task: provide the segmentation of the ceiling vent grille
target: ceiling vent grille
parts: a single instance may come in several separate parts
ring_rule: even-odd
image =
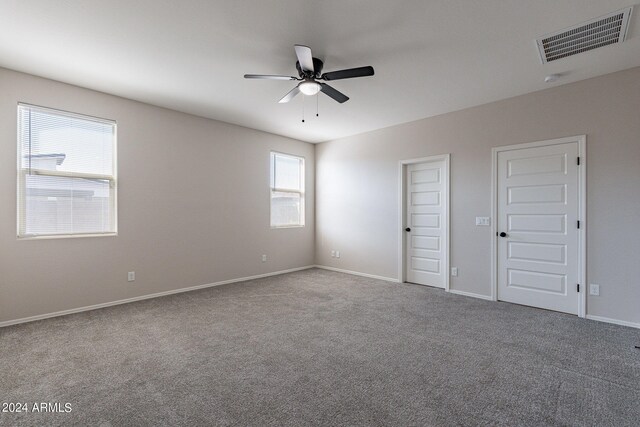
[[[541,37],[536,40],[542,62],[546,63],[608,45],[623,42],[625,39],[632,7],[617,11],[581,24],[556,32]]]

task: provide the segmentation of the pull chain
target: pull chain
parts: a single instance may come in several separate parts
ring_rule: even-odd
[[[318,97],[319,93],[320,92],[317,92],[316,95],[316,117],[319,117],[319,100],[318,102],[319,96]]]
[[[305,123],[305,108],[304,98],[305,98],[303,95],[302,100],[302,123]]]

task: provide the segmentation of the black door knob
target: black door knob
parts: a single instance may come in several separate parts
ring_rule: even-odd
[[[500,232],[499,236],[502,237],[506,237],[507,235],[507,233],[505,232]]]
[[[408,227],[406,228],[405,229],[406,232],[410,232],[411,230],[412,229]]]

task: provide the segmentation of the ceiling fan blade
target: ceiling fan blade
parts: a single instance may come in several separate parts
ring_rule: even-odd
[[[321,87],[321,91],[336,101],[340,103],[343,103],[350,99],[348,97],[334,88],[324,83],[319,83]]]
[[[314,67],[312,54],[310,48],[306,46],[302,45],[295,45],[295,50],[298,60],[299,64],[303,71],[314,73]]]
[[[244,78],[249,79],[260,79],[281,80],[296,80],[296,78],[291,76],[277,75],[268,75],[250,74],[246,74],[245,73]]]
[[[328,81],[335,80],[353,78],[359,77],[370,76],[374,75],[374,70],[372,66],[366,66],[362,67],[341,70],[325,73],[323,74],[321,78]]]
[[[281,99],[280,98],[279,103],[286,103],[290,101],[297,95],[301,92],[298,86],[296,86],[290,91]]]

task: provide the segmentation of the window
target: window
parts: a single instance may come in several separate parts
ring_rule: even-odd
[[[304,187],[304,158],[279,153],[271,152],[271,177],[270,181],[271,193],[271,227],[291,227],[304,226],[305,208]]]
[[[18,108],[18,237],[114,234],[116,230],[116,170],[115,166],[116,124],[111,121],[33,106],[20,104]]]

